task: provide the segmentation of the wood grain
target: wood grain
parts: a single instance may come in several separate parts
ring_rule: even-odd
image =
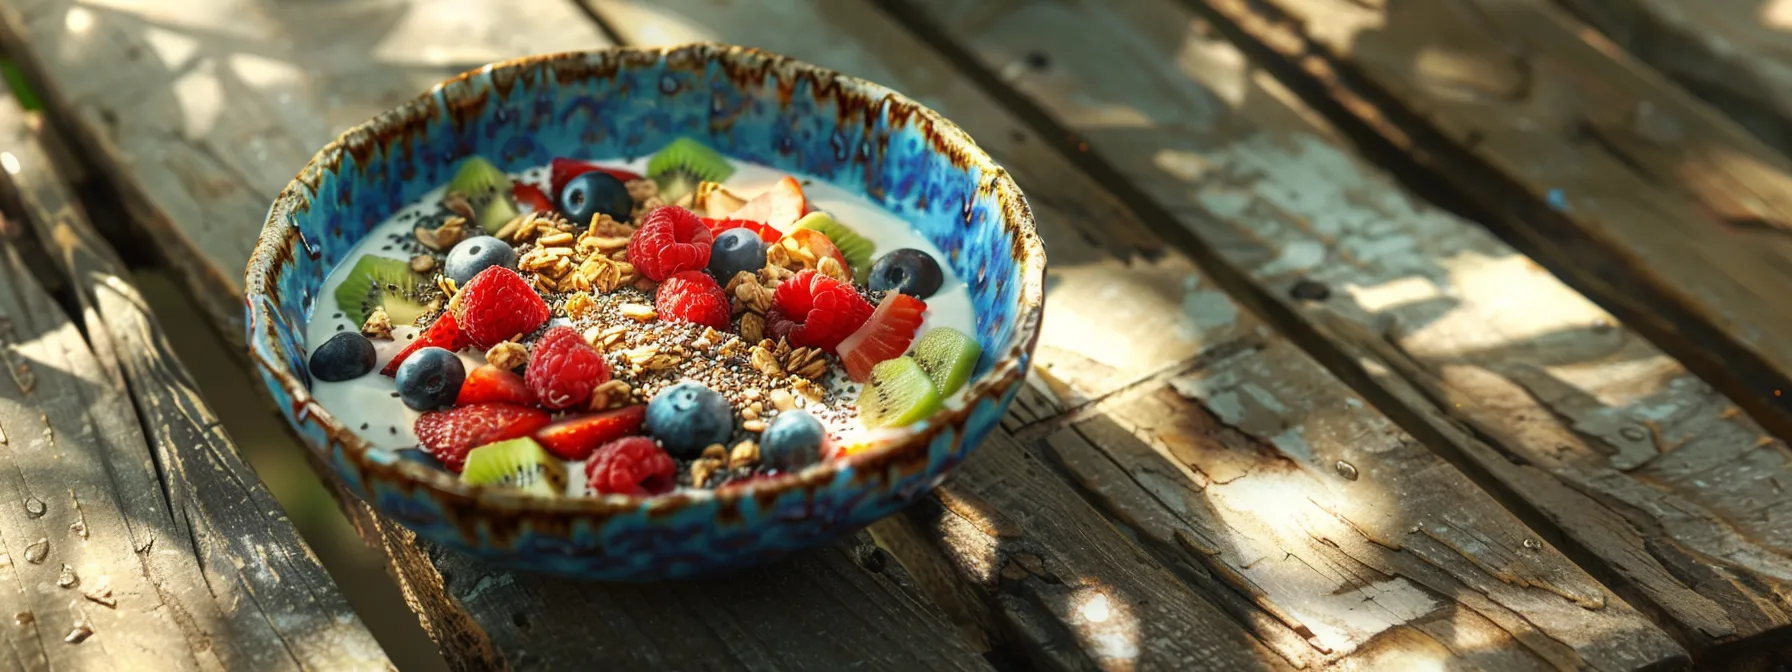
[[[1445,453],[1462,459],[1625,583],[1632,594],[1703,646],[1772,635],[1787,623],[1792,560],[1792,512],[1781,489],[1792,482],[1792,453],[1721,395],[1520,254],[1468,222],[1411,198],[1378,170],[1340,149],[1330,130],[1194,17],[1170,1],[1134,0],[1095,6],[1052,4],[994,13],[981,3],[923,0],[933,24],[963,42],[978,62],[1090,145],[1089,159],[1106,162],[1166,221],[1186,228],[1240,286],[1321,340],[1318,347],[1393,398],[1403,420],[1447,441]],[[1476,377],[1476,388],[1454,390],[1447,403],[1419,391],[1438,369]],[[1488,429],[1477,439],[1452,423],[1470,418]],[[1354,361],[1365,356],[1381,363],[1366,377]]]

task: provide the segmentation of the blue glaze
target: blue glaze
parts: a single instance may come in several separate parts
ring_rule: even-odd
[[[712,44],[664,49],[622,49],[520,59],[462,75],[354,130],[323,149],[274,203],[246,276],[247,341],[256,370],[301,438],[333,467],[347,487],[386,515],[431,541],[515,569],[603,580],[638,581],[690,577],[767,561],[838,538],[901,508],[936,485],[996,426],[1015,395],[1037,339],[1045,262],[1026,203],[1012,181],[954,126],[894,91],[763,52]],[[313,404],[306,391],[304,329],[327,273],[383,218],[450,179],[455,163],[476,152],[510,172],[539,165],[556,155],[629,159],[650,154],[681,135],[690,135],[727,155],[840,186],[886,208],[939,248],[946,264],[971,287],[977,339],[985,351],[961,409],[941,411],[890,445],[740,488],[648,498],[614,497],[551,500],[462,484],[452,476],[370,446]]]

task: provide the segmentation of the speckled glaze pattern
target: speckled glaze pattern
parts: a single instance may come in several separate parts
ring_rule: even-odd
[[[357,495],[426,539],[517,569],[601,580],[637,581],[687,577],[759,563],[840,537],[899,509],[938,484],[998,423],[1019,388],[1039,332],[1045,260],[1029,209],[1015,184],[960,129],[923,106],[880,86],[761,51],[707,43],[657,49],[618,49],[537,56],[500,63],[450,79],[418,98],[347,132],[319,152],[274,202],[246,274],[247,341],[258,372],[293,427]],[[962,409],[945,409],[889,445],[797,473],[736,488],[648,497],[542,498],[474,486],[367,444],[309,396],[303,332],[326,274],[382,219],[449,179],[459,160],[476,152],[515,172],[559,156],[638,158],[687,134],[739,159],[817,178],[859,192],[906,220],[947,254],[950,266],[970,285],[983,357]]]

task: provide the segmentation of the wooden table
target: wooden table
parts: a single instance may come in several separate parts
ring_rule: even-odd
[[[1778,384],[1792,376],[1792,331],[1784,330],[1787,157],[1544,0],[1082,0],[527,0],[107,0],[16,0],[0,7],[0,48],[21,61],[46,100],[54,133],[4,124],[29,227],[6,227],[0,338],[10,356],[42,363],[37,392],[0,377],[0,502],[0,552],[0,595],[15,589],[35,611],[34,626],[5,629],[6,660],[26,669],[104,667],[105,657],[186,648],[194,666],[234,669],[382,667],[384,659],[186,383],[106,244],[137,245],[178,274],[227,337],[239,337],[241,271],[265,206],[318,145],[446,75],[503,57],[576,48],[714,40],[774,50],[900,89],[954,118],[1016,176],[1035,208],[1052,263],[1039,365],[1003,427],[931,497],[844,544],[721,579],[634,587],[568,582],[506,572],[426,544],[347,497],[342,508],[376,550],[454,669],[1679,669],[1771,669],[1792,651],[1792,452],[1776,435],[1792,428]],[[37,148],[62,138],[72,150],[65,166],[115,190],[128,220],[90,227]],[[123,619],[55,583],[60,563],[111,571]],[[26,268],[55,281],[74,319],[61,317]],[[77,619],[115,618],[79,644],[61,641]],[[60,466],[42,461],[52,435],[79,438]],[[1655,17],[1668,0],[1614,0]],[[63,534],[71,514],[89,517],[82,542]],[[54,537],[47,562],[28,562],[37,537]],[[45,392],[58,384],[83,395],[75,406]],[[33,519],[32,496],[55,512]]]

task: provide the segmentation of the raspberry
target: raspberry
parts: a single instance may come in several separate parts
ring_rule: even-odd
[[[671,491],[675,487],[677,466],[670,456],[648,437],[627,437],[610,442],[598,448],[586,464],[588,491],[593,494],[655,495]]]
[[[584,341],[577,331],[568,326],[557,326],[550,329],[535,343],[525,374],[526,385],[533,391],[542,406],[551,410],[560,410],[582,405],[588,401],[595,387],[610,380],[610,371],[601,354]]]
[[[662,206],[651,211],[631,237],[627,249],[628,260],[643,276],[656,281],[662,281],[676,273],[707,268],[714,236],[697,216],[684,208],[676,206]]]
[[[424,450],[454,473],[461,473],[468,453],[475,447],[498,441],[528,436],[549,423],[550,417],[546,412],[513,404],[493,403],[481,403],[444,410],[424,413],[415,421],[414,430]]]
[[[426,347],[440,347],[451,352],[456,352],[466,347],[468,339],[459,327],[453,313],[444,313],[426,330],[417,338],[407,345],[381,370],[382,374],[390,377],[395,376],[398,368],[411,354]]]
[[[766,317],[768,332],[777,338],[787,338],[791,344],[801,347],[816,347],[832,353],[839,344],[867,321],[874,309],[852,286],[811,269],[806,269],[779,284],[774,294],[774,307]]]
[[[658,287],[655,300],[655,311],[662,320],[677,322],[687,322],[724,330],[729,327],[732,315],[729,301],[726,293],[711,276],[701,271],[684,271],[670,276]]]
[[[529,284],[516,272],[501,266],[493,266],[481,271],[456,293],[449,306],[463,331],[475,347],[485,350],[499,343],[531,334],[550,318],[550,309]]]

